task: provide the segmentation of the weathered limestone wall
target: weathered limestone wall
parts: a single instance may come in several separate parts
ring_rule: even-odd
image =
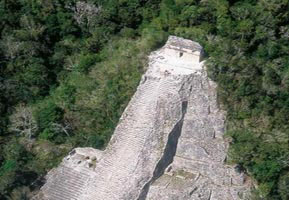
[[[71,152],[63,161],[59,167],[51,171],[47,176],[47,181],[36,198],[42,200],[161,200],[165,199],[174,200],[238,200],[249,193],[250,183],[244,175],[233,168],[224,164],[226,156],[228,145],[223,139],[224,125],[224,113],[218,109],[216,97],[216,85],[208,79],[206,72],[200,60],[202,49],[198,43],[175,37],[170,37],[166,45],[150,55],[150,61],[148,70],[143,76],[136,92],[123,114],[108,146],[104,152],[89,148],[78,148]],[[181,51],[183,55],[179,56]]]

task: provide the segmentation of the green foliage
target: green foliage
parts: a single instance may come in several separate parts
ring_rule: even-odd
[[[11,186],[14,182],[16,175],[16,165],[15,161],[7,160],[2,164],[2,166],[0,170],[0,187],[0,191],[3,195],[5,191],[6,193],[6,189]]]
[[[64,109],[66,108],[70,109],[74,109],[72,107],[75,102],[75,95],[74,95],[76,91],[76,87],[73,86],[65,83],[63,83],[57,87],[52,93],[53,100],[57,106],[58,105],[60,108]]]
[[[36,111],[34,115],[39,127],[40,131],[42,131],[51,127],[53,123],[57,123],[58,122],[62,119],[63,115],[63,113],[62,109],[58,107],[55,103],[48,99],[47,101],[41,102]]]
[[[44,140],[48,140],[50,141],[54,139],[56,137],[57,133],[55,133],[55,131],[48,128],[46,128],[39,134],[39,138]]]
[[[8,200],[28,200],[32,198],[32,195],[30,190],[29,187],[20,187],[15,189],[14,189],[8,197]]]
[[[204,47],[208,57],[206,63],[210,77],[218,83],[218,97],[227,113],[227,135],[231,140],[229,161],[238,164],[259,183],[256,199],[288,200],[288,181],[289,133],[288,129],[289,95],[289,54],[288,0],[248,0],[244,1],[214,0],[201,1],[197,0],[110,0],[106,1],[96,0],[85,1],[92,8],[101,8],[97,14],[92,15],[76,9],[76,1],[52,0],[0,0],[0,152],[0,199],[8,199],[8,193],[25,198],[31,190],[25,188],[51,168],[58,164],[62,157],[72,148],[78,146],[87,146],[102,148],[108,142],[122,112],[135,90],[145,66],[147,53],[163,45],[169,33],[200,42]],[[9,130],[12,112],[21,102],[31,107],[39,129],[33,140],[17,135]],[[76,18],[80,16],[84,16],[80,21]]]
[[[246,169],[249,174],[259,183],[259,195],[264,199],[282,199],[277,180],[282,179],[283,175],[288,169],[288,120],[285,113],[288,107],[287,103],[289,90],[283,87],[283,79],[286,75],[285,59],[288,55],[288,52],[283,54],[281,49],[287,45],[277,33],[279,29],[279,23],[287,23],[286,20],[274,11],[264,7],[268,2],[263,1],[258,3],[243,2],[239,1],[230,5],[230,19],[227,12],[222,11],[226,17],[221,19],[217,15],[217,35],[207,41],[203,41],[210,58],[207,63],[210,75],[219,85],[218,91],[219,97],[225,108],[228,112],[228,135],[232,140],[230,151],[230,161],[239,164]],[[277,5],[276,1],[275,9],[286,15],[284,4]]]
[[[16,167],[16,162],[13,160],[6,160],[2,165],[1,169],[0,170],[0,176],[4,176],[5,174],[11,172],[12,170],[13,172]]]
[[[76,70],[80,72],[86,73],[89,72],[90,69],[95,63],[100,61],[100,60],[99,56],[91,54],[87,55],[82,55],[80,56],[78,65],[76,66]]]
[[[34,156],[27,164],[28,168],[33,170],[38,176],[42,176],[46,174],[48,170],[58,165],[61,161],[64,156],[71,150],[71,146],[68,144],[55,144],[47,140],[41,139],[34,143],[35,147],[31,151],[31,152]]]
[[[282,200],[285,200],[289,198],[289,192],[288,194],[289,188],[289,174],[288,172],[286,173],[281,176],[280,177],[278,185],[278,191],[280,194]]]
[[[23,180],[22,179],[23,177],[18,175],[29,171],[28,169],[23,168],[30,158],[30,156],[25,149],[22,144],[20,144],[18,140],[14,138],[13,138],[3,147],[3,151],[2,154],[5,160],[0,168],[0,194],[4,194],[8,193],[7,189],[22,183],[25,182],[29,182],[29,179]]]
[[[96,148],[100,148],[107,143],[121,114],[135,90],[140,78],[141,73],[146,60],[147,53],[160,42],[161,34],[155,33],[153,38],[146,37],[142,40],[122,39],[116,38],[108,44],[108,46],[100,53],[104,60],[95,64],[88,74],[83,74],[76,71],[72,73],[66,78],[67,85],[74,88],[74,93],[75,101],[63,105],[63,99],[56,102],[66,111],[64,117],[67,121],[72,121],[74,132],[73,138],[67,138],[76,145],[91,146]],[[60,94],[58,90],[64,87],[60,85],[53,94],[54,99],[58,99]]]

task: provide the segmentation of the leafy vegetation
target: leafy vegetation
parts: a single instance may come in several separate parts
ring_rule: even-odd
[[[288,0],[146,0],[98,0],[76,1],[52,0],[0,0],[0,171],[0,199],[29,199],[33,190],[37,189],[42,176],[50,169],[58,164],[62,157],[75,146],[89,146],[102,149],[108,141],[121,114],[134,91],[146,66],[146,54],[163,44],[169,34],[180,36],[197,41],[203,45],[207,54],[207,66],[210,77],[218,83],[218,94],[220,101],[227,112],[227,136],[231,139],[230,156],[229,162],[236,163],[256,180],[258,187],[254,199],[287,200],[289,187],[289,134],[288,130],[289,94],[289,23]]]

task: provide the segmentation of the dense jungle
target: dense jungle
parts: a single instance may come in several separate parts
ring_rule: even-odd
[[[104,148],[111,136],[121,114],[133,94],[146,67],[148,54],[163,45],[169,35],[174,35],[197,41],[204,47],[206,55],[206,64],[210,77],[218,83],[218,96],[220,104],[227,113],[226,135],[231,143],[227,163],[236,164],[252,178],[258,187],[253,191],[252,200],[289,200],[289,194],[289,4],[288,0],[70,0],[0,0],[0,200],[21,200],[30,199],[34,192],[41,186],[43,177],[49,170],[57,165],[65,155],[75,147],[92,147],[100,149]]]

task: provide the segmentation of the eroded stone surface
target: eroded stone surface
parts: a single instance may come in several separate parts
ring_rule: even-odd
[[[150,61],[148,70],[143,76],[136,92],[123,114],[108,146],[103,152],[90,148],[77,148],[66,157],[58,168],[52,170],[47,176],[47,182],[42,188],[36,199],[47,200],[142,200],[237,200],[244,198],[249,193],[250,183],[243,174],[233,168],[224,164],[228,147],[228,143],[223,138],[225,114],[218,108],[216,96],[216,85],[208,79],[206,72],[201,62],[202,48],[199,44],[188,40],[171,36],[165,46],[149,55]]]

